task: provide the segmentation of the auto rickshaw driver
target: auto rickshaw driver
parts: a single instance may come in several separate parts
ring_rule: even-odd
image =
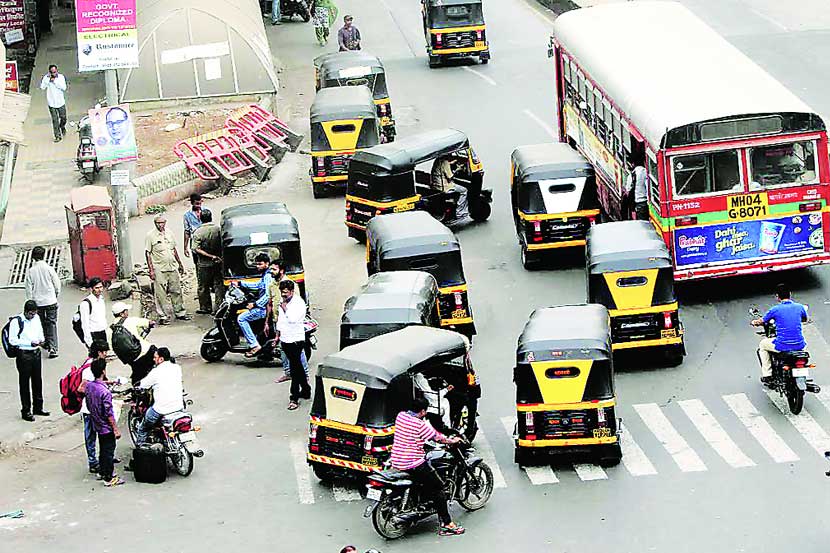
[[[467,164],[467,155],[461,152],[454,152],[453,154],[436,158],[433,163],[430,175],[430,187],[437,191],[444,193],[450,192],[458,195],[456,205],[454,221],[448,221],[445,223],[450,224],[455,221],[459,221],[469,216],[467,194],[468,192],[467,187],[456,185],[456,177],[462,172]]]

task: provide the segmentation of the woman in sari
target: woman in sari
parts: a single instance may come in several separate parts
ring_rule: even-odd
[[[330,28],[337,19],[338,13],[338,9],[331,0],[312,0],[311,9],[316,36],[318,41],[321,46],[325,46],[328,40],[330,32]]]

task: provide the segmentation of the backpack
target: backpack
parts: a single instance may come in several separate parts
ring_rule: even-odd
[[[8,358],[16,358],[20,351],[18,346],[13,346],[10,342],[9,338],[10,328],[10,324],[12,320],[17,319],[19,325],[18,334],[18,338],[23,328],[23,319],[19,316],[14,316],[9,318],[8,322],[4,326],[0,332],[0,341],[2,341],[2,346],[4,351]]]
[[[75,314],[73,315],[72,322],[72,328],[75,333],[81,341],[84,344],[84,332],[82,324],[81,313],[80,311],[81,305],[79,304]],[[81,303],[85,302],[89,305],[90,315],[92,310],[92,306],[91,301],[86,297]]]
[[[141,343],[137,337],[120,323],[111,325],[112,333],[112,350],[123,364],[128,364],[134,361],[139,357],[142,348]]]
[[[72,366],[69,371],[59,382],[59,387],[61,395],[61,408],[66,414],[71,415],[78,413],[81,408],[83,396],[78,390],[81,383],[84,366],[79,367]]]

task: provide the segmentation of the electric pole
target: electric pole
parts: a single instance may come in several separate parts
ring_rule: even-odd
[[[113,182],[111,174],[115,171],[129,171],[129,163],[115,163],[110,168],[110,177],[115,219],[118,266],[118,277],[124,279],[130,279],[133,274],[133,264],[129,232],[129,214],[126,196],[126,186],[121,182]],[[108,106],[116,106],[119,102],[116,69],[105,70],[106,97]]]

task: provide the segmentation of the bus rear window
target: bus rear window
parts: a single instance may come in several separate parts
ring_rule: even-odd
[[[803,141],[794,143],[773,145],[753,148],[750,150],[751,168],[751,188],[767,187],[781,185],[806,184],[817,184],[816,159],[814,141]]]
[[[671,161],[674,179],[674,197],[679,197],[721,193],[731,191],[743,191],[741,180],[738,152],[733,150],[678,156],[673,157]]]

